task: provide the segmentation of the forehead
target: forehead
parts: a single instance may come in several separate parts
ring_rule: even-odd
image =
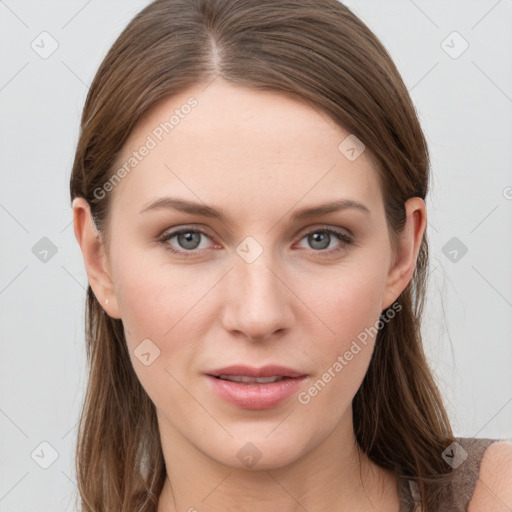
[[[292,204],[306,195],[312,200],[317,194],[323,195],[327,192],[352,196],[356,199],[369,201],[380,195],[377,176],[370,156],[366,150],[352,162],[340,149],[340,145],[350,134],[332,121],[326,114],[302,102],[272,91],[258,91],[232,85],[219,78],[207,86],[199,85],[172,97],[163,99],[150,110],[136,126],[116,163],[116,170],[124,166],[128,173],[113,190],[114,200],[129,204],[141,204],[150,200],[161,191],[178,190],[190,197],[212,197],[212,192],[222,201],[233,201],[234,197],[258,198],[261,202],[287,197]]]

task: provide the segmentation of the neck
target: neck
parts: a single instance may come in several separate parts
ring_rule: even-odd
[[[167,471],[167,478],[159,501],[158,512],[198,511],[221,512],[240,510],[255,512],[272,509],[284,512],[325,511],[397,511],[398,507],[397,483],[393,473],[377,466],[361,451],[355,440],[351,410],[334,430],[317,445],[289,464],[283,465],[276,464],[264,469],[242,469],[221,464],[194,448],[159,416],[162,445]]]

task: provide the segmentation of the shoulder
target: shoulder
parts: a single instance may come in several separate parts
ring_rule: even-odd
[[[468,506],[467,512],[507,512],[512,510],[512,442],[507,440],[496,440],[486,449],[481,462],[478,478],[473,494]]]

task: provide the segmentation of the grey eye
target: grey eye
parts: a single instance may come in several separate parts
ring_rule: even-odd
[[[310,243],[312,248],[319,249],[324,249],[328,247],[330,242],[331,236],[328,232],[316,232],[308,235],[308,243]]]
[[[175,235],[177,238],[179,244],[182,248],[192,250],[197,248],[201,240],[201,233],[193,231],[186,231]]]

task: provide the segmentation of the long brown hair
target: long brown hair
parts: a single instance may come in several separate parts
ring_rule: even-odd
[[[405,222],[404,202],[411,197],[427,197],[430,164],[427,145],[408,91],[387,51],[365,24],[337,0],[156,0],[136,15],[111,47],[92,82],[83,111],[80,134],[70,181],[71,198],[82,197],[88,201],[98,229],[104,233],[108,225],[109,198],[94,193],[114,174],[116,160],[138,120],[158,101],[220,76],[233,84],[257,90],[276,91],[309,104],[362,141],[376,163],[391,238],[395,243]],[[358,446],[376,463],[418,483],[424,512],[437,512],[451,474],[440,454],[455,440],[440,396],[423,351],[420,330],[428,263],[428,247],[426,235],[422,242],[413,278],[398,299],[402,310],[379,331],[369,369],[353,401],[353,421]],[[86,342],[90,374],[78,432],[76,459],[78,486],[83,511],[155,512],[166,474],[154,406],[136,376],[127,350],[122,321],[106,315],[89,285],[86,308]]]

